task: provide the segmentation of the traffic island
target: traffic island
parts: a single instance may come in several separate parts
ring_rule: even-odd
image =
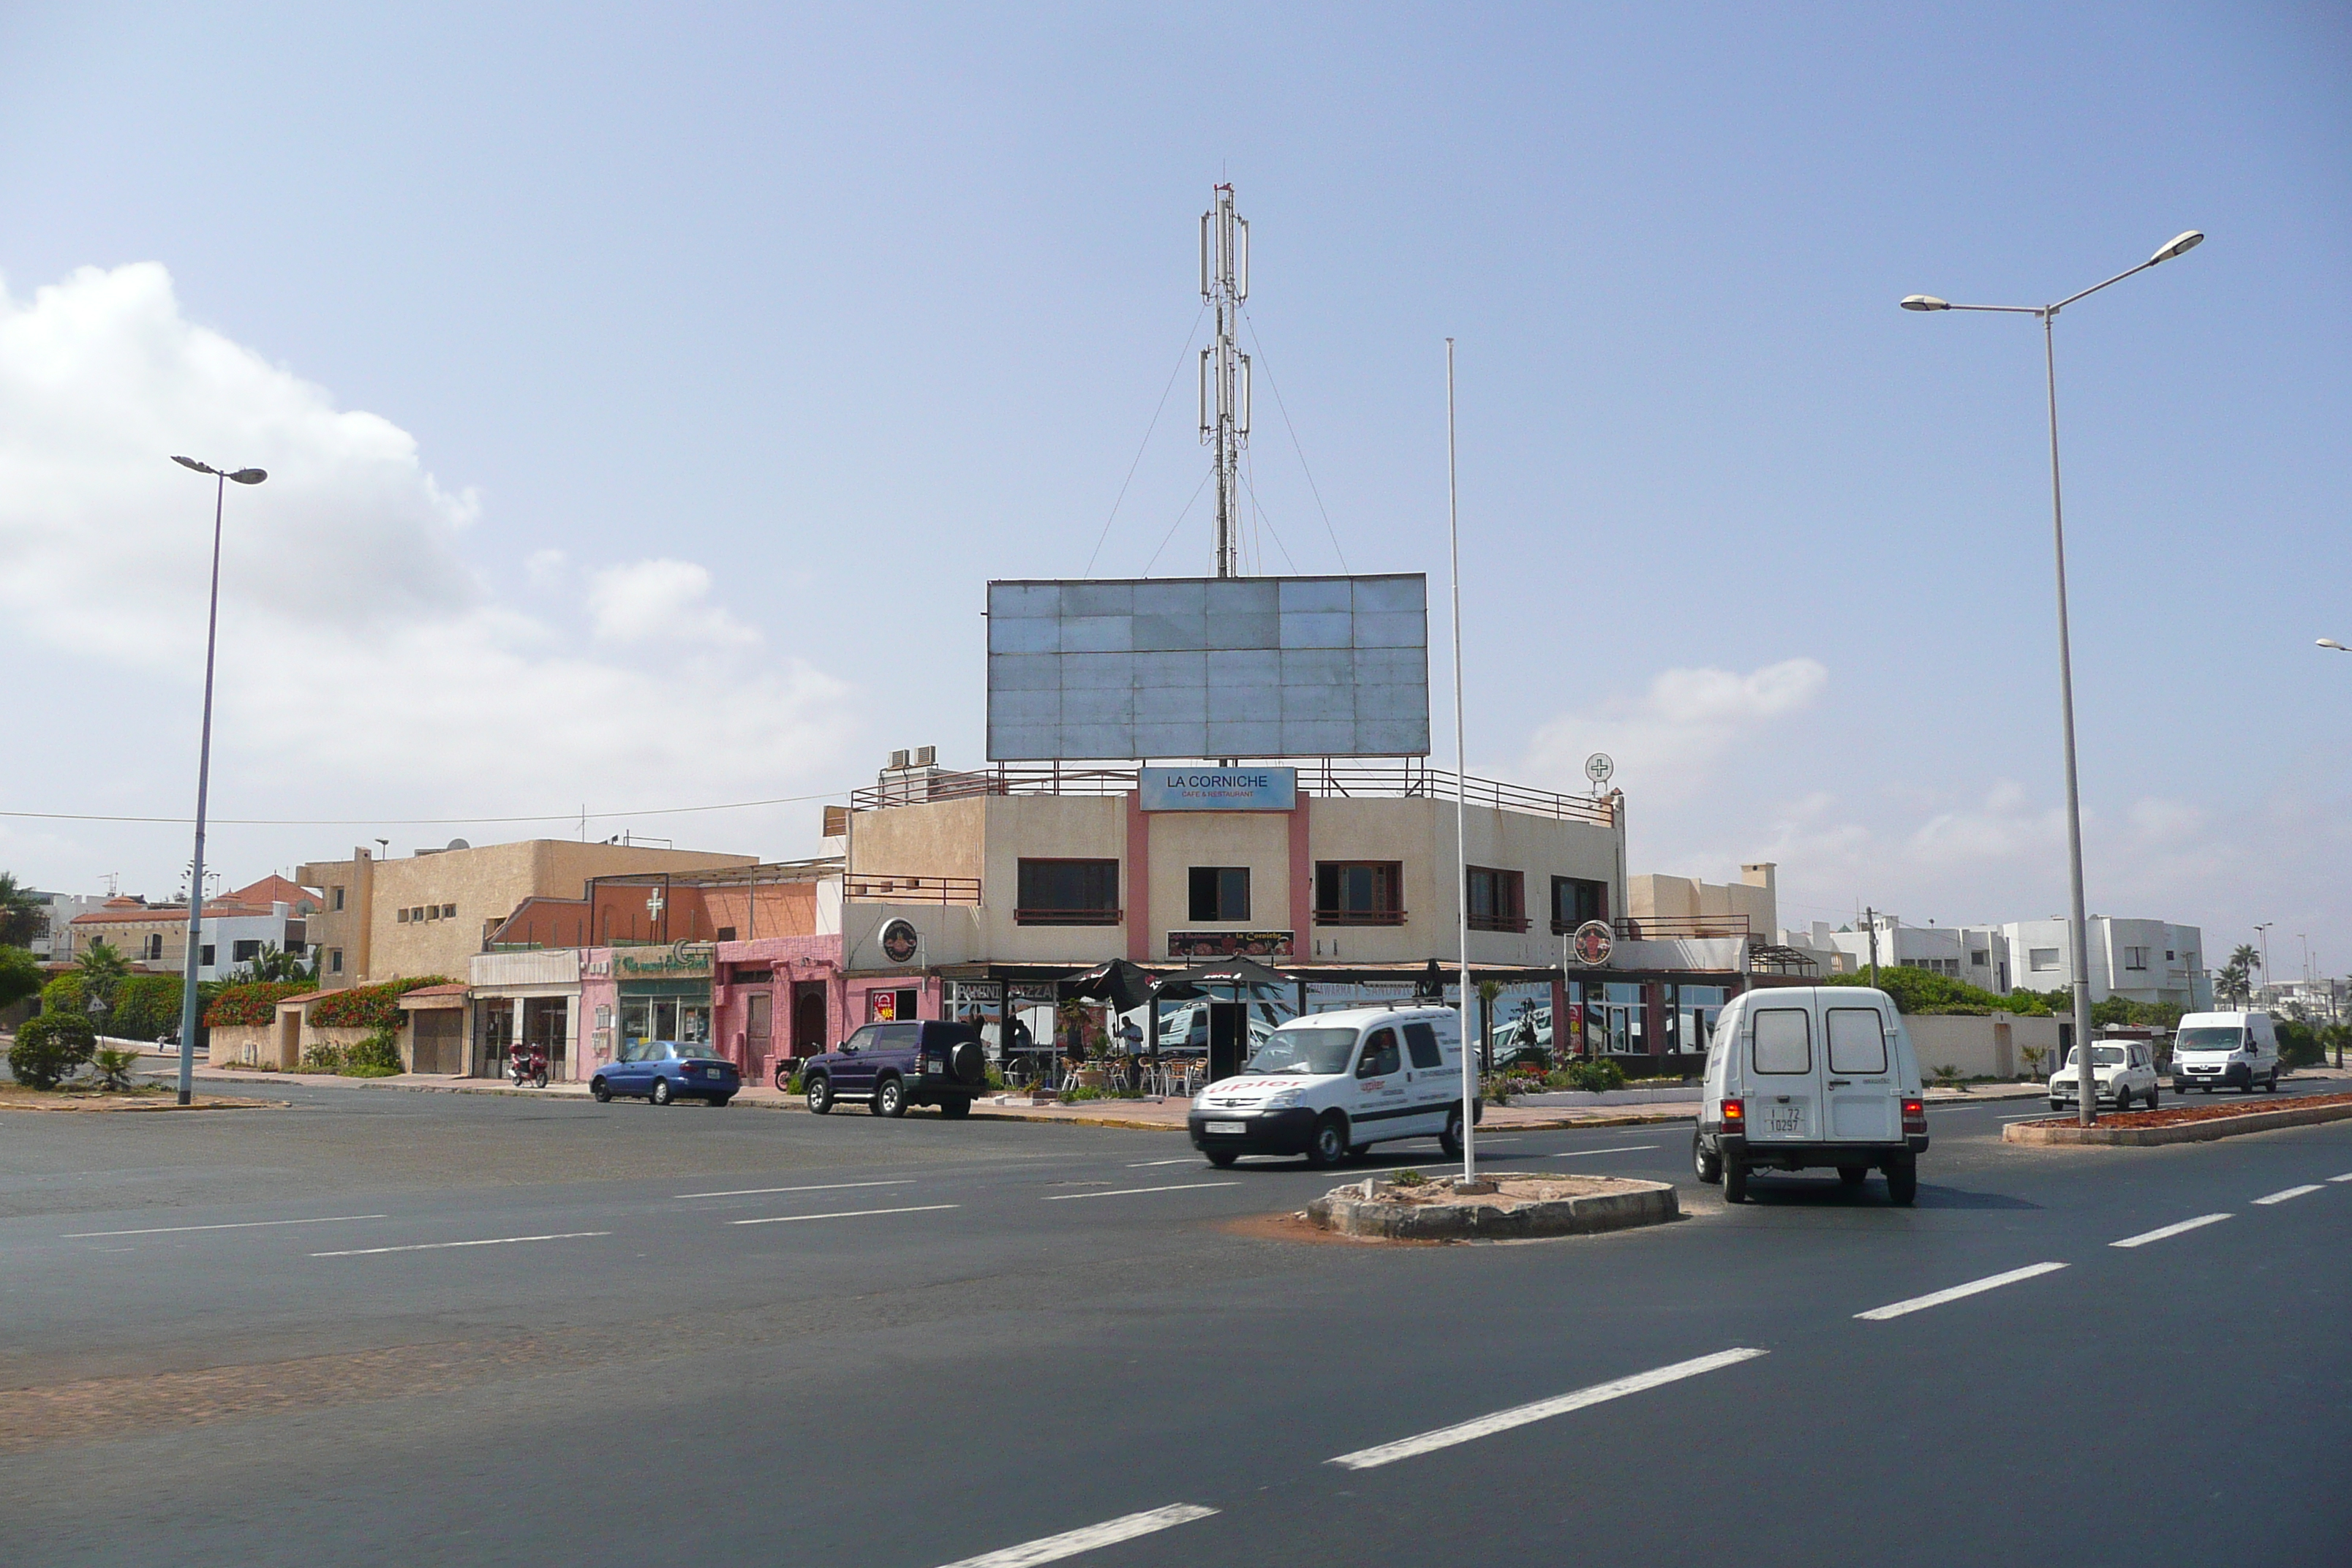
[[[2068,1116],[2011,1123],[2003,1129],[2003,1142],[2031,1145],[2071,1145],[2149,1146],[2215,1140],[2225,1137],[2352,1119],[2352,1093],[2305,1098],[2284,1106],[2238,1105],[2189,1106],[2101,1115],[2096,1125],[2085,1129]]]
[[[1406,1241],[1494,1241],[1593,1234],[1662,1223],[1679,1217],[1675,1192],[1669,1184],[1623,1178],[1540,1173],[1496,1173],[1476,1184],[1483,1191],[1457,1191],[1453,1184],[1435,1182],[1402,1183],[1369,1178],[1333,1190],[1309,1205],[1306,1217],[1320,1228],[1360,1238]]]

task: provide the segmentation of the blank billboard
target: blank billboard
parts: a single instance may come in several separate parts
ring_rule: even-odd
[[[1420,573],[1360,576],[992,582],[988,589],[988,757],[992,761],[1428,754],[1429,743],[1426,580]]]

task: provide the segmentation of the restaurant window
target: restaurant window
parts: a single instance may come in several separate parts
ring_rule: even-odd
[[[1245,921],[1251,918],[1250,868],[1245,867],[1192,867],[1189,871],[1189,920],[1192,921]]]
[[[1323,925],[1400,925],[1405,918],[1402,892],[1402,862],[1318,862],[1316,868],[1315,922]]]
[[[1115,859],[1024,858],[1017,861],[1015,921],[1020,924],[1054,925],[1114,925],[1119,923],[1118,891],[1118,862]]]
[[[1570,934],[1585,922],[1608,920],[1608,884],[1602,881],[1560,877],[1551,878],[1552,899],[1551,927],[1553,934]]]
[[[1467,869],[1467,925],[1476,931],[1524,932],[1528,926],[1524,905],[1522,875],[1519,871],[1472,867]]]
[[[1721,986],[1675,984],[1664,988],[1664,1022],[1667,1035],[1666,1048],[1669,1053],[1704,1054],[1709,1049],[1718,1016],[1727,997],[1727,988]]]

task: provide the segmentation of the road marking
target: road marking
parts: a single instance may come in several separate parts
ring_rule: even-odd
[[[610,1236],[609,1231],[573,1233],[559,1233],[474,1240],[410,1245],[312,1253],[311,1258],[334,1258],[481,1247]]]
[[[1196,1183],[1129,1189],[1055,1194],[1046,1197],[1042,1201],[1061,1201],[1157,1193],[1181,1190],[1196,1190],[1239,1185],[1239,1181],[1226,1182]]]
[[[942,1204],[858,1211],[844,1211],[820,1214],[761,1217],[728,1222],[739,1226],[748,1226],[830,1219],[935,1211],[957,1208],[959,1205]]]
[[[383,1214],[269,1221],[199,1225],[89,1233],[69,1233],[61,1239],[79,1239],[289,1226],[347,1222],[386,1218]]]
[[[1496,1413],[1383,1445],[1338,1456],[1325,1462],[1351,1469],[1368,1469],[1485,1436],[1744,1362],[1769,1353],[1760,1349],[1735,1348]]]
[[[1855,1314],[1856,1319],[1865,1321],[1886,1321],[1957,1300],[2063,1268],[2068,1265],[2059,1262],[2043,1262]]]
[[[2352,1183],[2352,1172],[2327,1178],[2329,1183],[2336,1184]]]
[[[1024,1568],[1056,1561],[1217,1514],[1217,1509],[1183,1503],[1139,1512],[1012,1547],[956,1561],[943,1568]]]
[[[678,1194],[674,1194],[675,1199],[717,1198],[741,1195],[761,1195],[814,1191],[878,1187],[898,1184],[913,1184],[914,1179],[900,1179],[814,1184]]]
[[[2292,1187],[2252,1200],[2257,1205],[2268,1205],[2282,1203],[2299,1196],[2322,1190],[2321,1184],[2308,1184]]]
[[[2215,1213],[2168,1226],[2111,1243],[2111,1247],[2132,1248],[2189,1232],[2232,1217],[2229,1213]]]
[[[1655,1150],[1660,1145],[1633,1145],[1630,1146],[1619,1146],[1594,1150],[1576,1151],[1556,1153],[1548,1157],[1555,1158],[1571,1158],[1589,1157],[1622,1152]]]
[[[1135,1163],[1129,1163],[1125,1168],[1140,1168],[1162,1166],[1182,1163],[1205,1163],[1203,1156],[1196,1154],[1177,1159],[1160,1160]]]
[[[1997,1119],[2003,1123],[2009,1122],[2033,1120],[2043,1120],[2063,1113],[2058,1110],[2045,1110],[2020,1115],[2006,1116]]]

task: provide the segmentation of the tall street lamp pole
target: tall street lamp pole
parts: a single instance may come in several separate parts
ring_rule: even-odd
[[[2275,921],[2259,923],[2254,927],[2261,945],[2262,956],[2261,967],[2264,977],[2263,984],[2270,984],[2270,967],[2267,947],[2267,931]]]
[[[2063,309],[2119,281],[2187,252],[2203,241],[2203,233],[2190,230],[2177,237],[2143,263],[2053,304],[2038,307],[1956,305],[1934,296],[1912,295],[1899,301],[1904,309],[1917,311],[1967,310],[2035,315],[2044,327],[2054,554],[2070,878],[2072,971],[2079,1122],[2087,1127],[2096,1120],[2096,1087],[2090,1033],[2091,1000],[2068,610],[2054,368],[2054,318]]]
[[[189,469],[216,478],[215,523],[212,556],[198,785],[187,930],[176,1102],[184,1107],[192,1101],[194,1052],[199,1015],[198,992],[204,897],[204,864],[217,621],[217,605],[225,484],[229,481],[256,486],[267,479],[266,470],[249,468],[227,472],[183,455],[173,459]]]

